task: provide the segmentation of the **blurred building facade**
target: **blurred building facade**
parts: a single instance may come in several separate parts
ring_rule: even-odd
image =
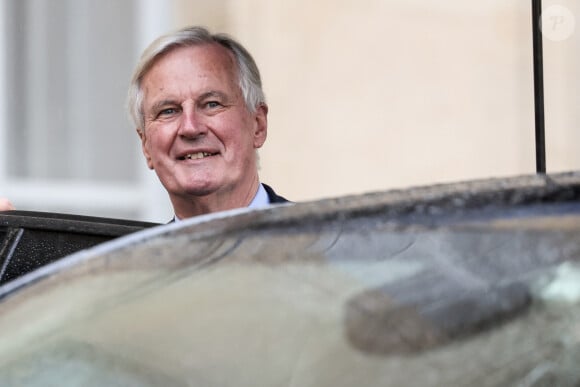
[[[261,152],[261,178],[295,201],[459,180],[534,173],[534,114],[530,2],[518,0],[493,0],[485,2],[410,0],[321,0],[317,1],[223,0],[210,2],[202,0],[4,0],[0,5],[1,36],[0,45],[0,196],[8,196],[19,208],[162,221],[172,217],[168,201],[153,172],[147,170],[141,156],[138,139],[129,123],[125,108],[125,95],[130,73],[142,49],[158,34],[192,23],[232,34],[250,49],[262,71],[264,86],[269,105],[269,138]],[[580,169],[580,33],[575,25],[580,21],[580,4],[574,0],[544,1],[544,9],[552,12],[544,25],[544,42],[547,160],[548,172]]]

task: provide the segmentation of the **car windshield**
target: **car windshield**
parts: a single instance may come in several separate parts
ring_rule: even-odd
[[[257,211],[241,210],[154,228],[129,235],[68,257],[3,287],[0,314],[0,385],[51,386],[295,386],[415,385],[420,386],[506,386],[534,377],[537,368],[547,363],[549,375],[578,377],[577,323],[580,319],[580,265],[580,188],[580,176],[572,174],[549,179],[536,177],[373,194],[269,208]]]

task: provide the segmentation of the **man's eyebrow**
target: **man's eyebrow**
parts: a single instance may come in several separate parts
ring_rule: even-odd
[[[198,100],[205,100],[205,99],[214,97],[215,98],[219,98],[223,100],[227,100],[229,99],[226,93],[224,93],[220,91],[215,90],[211,90],[202,94],[198,97]]]
[[[162,108],[163,107],[173,105],[179,105],[179,103],[177,101],[168,99],[163,99],[165,100],[161,100],[153,104],[150,109],[153,113],[154,112]]]
[[[216,90],[210,90],[200,95],[196,98],[199,102],[210,98],[218,98],[223,101],[229,101],[230,99],[226,93]],[[150,112],[155,112],[167,106],[179,106],[181,102],[171,99],[164,99],[159,101],[152,104],[150,108]]]

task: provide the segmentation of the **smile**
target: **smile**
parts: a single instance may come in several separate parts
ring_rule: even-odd
[[[189,159],[193,160],[197,159],[201,159],[203,158],[212,156],[217,155],[217,153],[201,152],[196,152],[198,153],[194,153],[188,154],[182,157],[179,157],[180,160],[184,160]]]

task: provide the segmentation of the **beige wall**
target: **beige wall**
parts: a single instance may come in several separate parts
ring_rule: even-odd
[[[270,108],[268,141],[262,151],[262,179],[291,199],[301,200],[386,189],[486,177],[531,173],[535,172],[531,19],[530,2],[518,0],[490,0],[483,2],[410,0],[296,0],[289,2],[266,0],[224,0],[215,2],[178,0],[175,25],[202,24],[214,29],[231,33],[249,48],[260,66]],[[577,30],[569,39],[557,42],[545,38],[547,153],[548,171],[580,169],[580,44],[580,34]],[[574,0],[562,1],[544,1],[544,9],[557,3],[566,6],[580,23],[580,4]]]

